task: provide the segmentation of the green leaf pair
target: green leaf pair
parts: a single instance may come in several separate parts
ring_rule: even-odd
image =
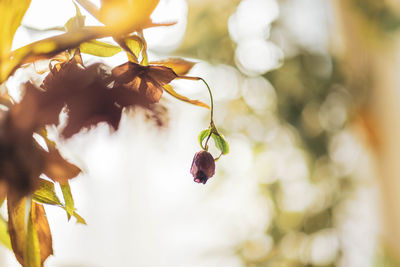
[[[60,185],[62,191],[65,204],[62,203],[58,197],[55,191],[54,183],[40,178],[39,183],[39,189],[35,191],[33,196],[33,200],[40,203],[58,206],[64,209],[67,213],[68,220],[73,216],[77,219],[77,223],[86,224],[85,220],[78,214],[76,213],[72,196],[69,184]]]
[[[207,151],[208,149],[208,145],[207,143],[210,137],[213,138],[216,147],[221,151],[221,155],[224,155],[229,153],[229,145],[228,143],[223,136],[216,130],[215,126],[211,126],[210,128],[205,130],[201,131],[198,137],[200,145],[203,149]],[[207,139],[205,144],[203,147],[203,142],[206,138]]]

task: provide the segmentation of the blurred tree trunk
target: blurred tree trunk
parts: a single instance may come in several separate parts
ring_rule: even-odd
[[[400,5],[399,1],[394,1],[346,0],[332,1],[335,11],[338,32],[333,37],[335,51],[341,60],[349,88],[353,93],[358,102],[359,114],[364,120],[371,144],[376,156],[379,183],[381,191],[382,221],[382,240],[393,255],[400,255],[400,46],[399,15]]]

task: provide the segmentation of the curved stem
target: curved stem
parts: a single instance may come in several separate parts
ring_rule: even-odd
[[[201,82],[202,80],[203,82],[206,86],[208,90],[210,97],[210,103],[211,101],[210,110],[211,108],[210,113],[211,113],[210,118],[210,125],[213,125],[213,113],[214,105],[213,96],[210,88],[207,82],[202,78],[200,78]]]
[[[210,139],[212,132],[211,134],[211,130],[207,137],[204,147],[205,150],[208,151],[208,143]]]
[[[177,76],[177,78],[189,80],[201,80],[206,86],[208,90],[210,97],[210,103],[211,101],[210,109],[211,113],[210,120],[210,126],[214,128],[215,128],[213,120],[213,118],[214,104],[212,92],[208,84],[204,79],[200,77],[184,76]]]

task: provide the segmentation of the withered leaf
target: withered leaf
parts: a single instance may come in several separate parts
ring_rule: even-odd
[[[108,73],[105,66],[101,64],[95,64],[85,67],[82,65],[80,57],[76,54],[73,59],[63,63],[57,68],[54,67],[49,74],[44,80],[41,86],[47,95],[52,97],[54,102],[61,106],[66,106],[68,115],[67,123],[61,133],[63,137],[68,138],[79,132],[83,128],[88,128],[95,125],[100,122],[105,122],[117,131],[119,124],[123,108],[127,107],[140,106],[152,111],[156,109],[151,104],[155,101],[150,101],[148,97],[140,93],[139,90],[133,90],[116,81],[112,84],[114,77]],[[174,71],[162,66],[163,70],[144,68],[149,72],[148,76],[143,76],[147,81],[151,81],[149,85],[152,89],[156,85],[162,88],[162,85],[177,76],[172,72]],[[160,75],[160,81],[153,81],[153,77]],[[170,77],[158,73],[158,72],[169,72]],[[125,72],[120,78],[125,78]],[[58,114],[60,110],[53,110]],[[137,75],[137,71],[132,74]],[[154,117],[158,119],[158,115]]]
[[[43,91],[30,83],[25,84],[25,93],[20,103],[10,107],[9,111],[0,111],[0,141],[0,181],[4,181],[9,195],[12,195],[17,199],[33,192],[37,187],[40,174],[44,173],[56,181],[63,181],[75,177],[80,171],[80,169],[64,160],[55,147],[50,145],[48,152],[44,151],[32,137],[33,132],[48,124],[54,124],[58,122],[58,116],[64,104],[63,100],[53,91]]]
[[[12,122],[10,114],[6,113],[3,110],[0,114],[0,181],[4,181],[7,187],[8,194],[13,194],[16,198],[21,197],[33,191],[37,184],[37,179],[41,173],[44,165],[44,160],[40,152],[36,143],[32,137],[32,132],[27,131],[27,132],[16,129]]]
[[[101,64],[95,64],[85,68],[81,65],[79,57],[75,56],[73,59],[60,65],[59,69],[53,68],[50,74],[45,78],[41,87],[45,89],[47,94],[56,95],[54,101],[67,106],[68,114],[68,121],[66,127],[62,130],[62,135],[67,138],[78,132],[83,128],[95,125],[101,121],[105,121],[115,129],[117,130],[121,116],[122,108],[116,105],[113,99],[111,90],[107,86],[106,76]]]
[[[27,199],[23,198],[19,200],[16,200],[9,196],[8,201],[8,214],[9,218],[8,225],[12,247],[15,255],[20,264],[24,266],[38,266],[42,265],[49,255],[53,254],[51,233],[44,209],[42,205],[32,201],[26,203]],[[27,204],[30,206],[29,218],[25,219],[25,210]],[[25,225],[27,221],[29,225]]]
[[[85,69],[82,62],[79,52],[77,52],[71,59],[65,62],[56,65],[50,69],[50,73],[46,76],[41,85],[41,88],[45,89],[48,93],[52,91],[61,99],[65,97],[65,94],[70,94],[70,88],[80,87],[84,87],[89,84],[93,81],[96,70],[96,68]]]
[[[16,128],[24,132],[30,132],[48,124],[58,124],[59,114],[64,104],[62,101],[57,101],[57,96],[52,92],[44,92],[28,81],[24,86],[25,92],[21,102],[13,106],[13,107],[10,111],[11,120]]]
[[[26,248],[26,240],[27,234],[25,222],[26,222],[25,217],[26,198],[23,198],[18,201],[16,201],[9,197],[7,202],[8,218],[8,226],[12,248],[15,255],[18,261],[22,265],[24,265],[24,255]]]
[[[52,238],[50,229],[46,215],[43,205],[37,203],[32,201],[31,205],[30,220],[32,231],[31,229],[33,235],[37,235],[38,243],[33,244],[33,251],[36,255],[39,248],[40,256],[40,260],[41,266],[48,257],[53,254],[52,242]],[[30,228],[28,224],[28,238],[29,236],[29,232]]]
[[[82,171],[78,167],[70,163],[63,158],[55,146],[48,146],[49,151],[42,151],[45,164],[43,172],[45,174],[54,181],[62,183],[66,183],[70,179],[75,177]]]
[[[163,91],[163,86],[169,83],[178,76],[172,69],[164,66],[157,66],[153,65],[147,66],[143,66],[132,62],[128,62],[116,67],[112,70],[112,74],[115,79],[116,84],[139,93],[145,96],[151,103],[155,103],[159,101],[162,95]]]
[[[100,122],[104,121],[117,130],[120,122],[122,111],[122,107],[117,105],[113,100],[113,91],[95,80],[93,83],[86,87],[81,89],[80,91],[68,98],[67,102],[68,114],[68,122],[66,126],[62,131],[62,135],[67,138],[78,132],[83,128],[87,128]]]

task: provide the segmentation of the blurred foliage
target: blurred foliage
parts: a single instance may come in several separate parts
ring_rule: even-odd
[[[297,47],[299,52],[292,57],[286,58],[282,67],[276,70],[263,75],[275,88],[277,96],[277,117],[280,124],[284,127],[288,127],[296,137],[294,145],[300,148],[309,160],[309,183],[313,186],[324,184],[332,184],[334,189],[325,191],[325,199],[329,199],[321,209],[306,209],[302,211],[286,211],[280,200],[284,185],[279,180],[268,184],[260,184],[260,189],[273,204],[274,218],[272,223],[265,233],[272,238],[274,246],[266,255],[257,259],[252,259],[246,256],[244,250],[240,249],[238,253],[248,267],[287,266],[322,266],[312,263],[310,256],[310,245],[315,235],[335,228],[335,214],[337,206],[341,204],[352,191],[354,186],[351,176],[322,175],[318,173],[322,165],[340,168],[333,163],[329,155],[329,143],[334,135],[345,128],[354,115],[355,108],[353,92],[349,92],[345,85],[345,80],[341,70],[341,65],[333,55],[313,52]],[[231,41],[227,29],[227,19],[233,12],[239,1],[224,1],[218,6],[205,1],[189,1],[189,20],[186,38],[177,53],[182,53],[187,56],[200,58],[212,63],[224,63],[234,66],[234,53],[235,43]],[[254,116],[263,126],[262,132],[267,132],[271,130],[270,125],[261,123],[271,116],[270,109],[262,112],[255,110],[242,97],[225,103],[227,110],[226,118],[230,120],[237,120],[242,117]],[[250,138],[255,157],[263,151],[268,151],[268,145]],[[249,136],[248,128],[244,127],[233,133],[226,123],[223,128],[227,135],[240,134]],[[338,105],[343,108],[345,118],[337,119],[334,109]],[[340,243],[335,259],[325,266],[335,266],[341,254]],[[292,252],[286,251],[289,243]],[[279,27],[279,20],[272,26]]]
[[[376,25],[384,32],[388,33],[392,33],[400,28],[400,14],[396,11],[384,1],[364,0],[353,0],[355,5],[367,19],[372,21],[374,25]]]
[[[217,5],[212,1],[209,0],[205,1],[189,0],[188,2],[189,6],[187,28],[184,39],[179,49],[175,51],[178,54],[183,56],[197,58],[205,60],[213,64],[218,63],[234,64],[234,44],[231,42],[228,31],[228,19],[235,9],[240,0],[219,0]]]
[[[303,116],[311,115],[305,115],[307,108],[311,108],[314,115],[318,116],[319,108],[326,99],[329,94],[337,89],[344,90],[339,84],[343,84],[343,77],[340,72],[339,67],[329,55],[312,54],[307,51],[303,51],[294,57],[286,59],[284,65],[278,70],[266,74],[265,76],[274,86],[277,90],[278,100],[278,110],[281,117],[296,128],[302,139],[307,151],[312,154],[314,159],[327,154],[327,149],[328,133],[319,125],[318,118],[313,118],[312,122],[307,123]],[[317,129],[310,129],[312,127]]]

